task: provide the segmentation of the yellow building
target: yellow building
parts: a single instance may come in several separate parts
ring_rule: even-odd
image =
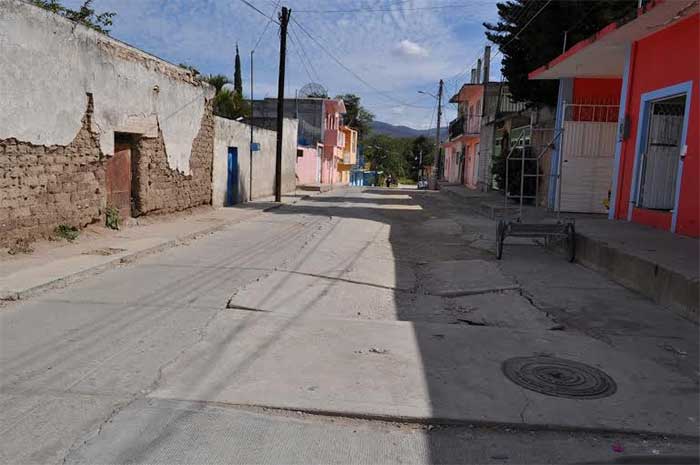
[[[358,132],[355,130],[347,126],[341,126],[340,130],[344,135],[344,141],[345,141],[342,153],[342,161],[339,161],[338,165],[339,176],[341,184],[350,184],[350,172],[357,162]]]

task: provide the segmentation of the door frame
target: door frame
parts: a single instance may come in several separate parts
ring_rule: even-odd
[[[227,150],[226,191],[224,204],[227,208],[240,202],[240,176],[239,153],[238,147],[230,146]],[[232,179],[231,173],[235,173],[235,179]],[[236,166],[232,166],[234,162]]]
[[[686,102],[684,112],[684,118],[681,137],[679,146],[681,151],[686,144],[692,97],[693,80],[643,93],[640,98],[639,115],[635,148],[635,156],[633,166],[633,175],[629,200],[630,204],[627,215],[627,221],[631,221],[634,209],[637,208],[641,181],[641,156],[647,142],[649,117],[652,102],[661,99],[684,95]],[[684,159],[682,155],[679,159],[676,177],[677,181],[674,196],[674,207],[672,211],[671,232],[675,232],[676,228],[682,181]]]

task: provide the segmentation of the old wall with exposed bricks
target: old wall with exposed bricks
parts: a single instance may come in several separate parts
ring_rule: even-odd
[[[0,115],[0,245],[6,245],[19,238],[32,239],[49,236],[59,224],[80,227],[103,220],[106,206],[105,163],[114,153],[115,134],[131,134],[133,175],[132,192],[134,214],[170,212],[210,203],[214,129],[211,101],[214,88],[198,81],[187,71],[85,27],[18,0],[0,0],[0,100],[2,104]]]

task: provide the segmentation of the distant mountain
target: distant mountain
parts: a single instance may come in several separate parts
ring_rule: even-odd
[[[436,133],[436,128],[420,130],[405,126],[399,125],[394,125],[379,121],[374,121],[372,124],[373,133],[386,135],[399,138],[412,138],[420,136],[435,137]],[[441,138],[444,139],[447,134],[447,127],[441,129]]]

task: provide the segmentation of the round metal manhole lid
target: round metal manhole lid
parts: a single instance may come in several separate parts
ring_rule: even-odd
[[[519,386],[545,395],[575,399],[598,399],[613,395],[617,390],[616,384],[612,378],[602,371],[594,367],[574,361],[547,356],[513,357],[503,362],[502,368],[506,377]]]

